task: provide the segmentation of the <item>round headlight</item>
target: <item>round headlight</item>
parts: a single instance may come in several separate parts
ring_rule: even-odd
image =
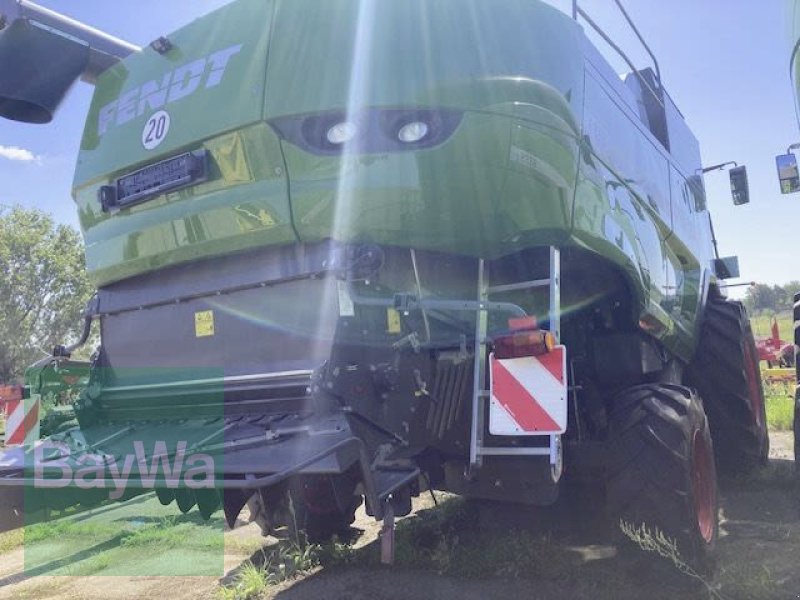
[[[357,128],[355,124],[351,122],[346,121],[334,125],[329,129],[326,136],[328,141],[329,142],[334,145],[340,145],[351,141],[355,136],[357,132]]]
[[[421,121],[415,121],[405,125],[399,130],[398,135],[399,140],[404,143],[415,143],[420,141],[427,136],[430,127],[425,123]]]

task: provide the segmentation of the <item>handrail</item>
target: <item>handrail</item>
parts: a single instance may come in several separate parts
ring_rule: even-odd
[[[616,51],[631,69],[632,73],[639,79],[640,83],[648,89],[663,108],[664,105],[658,93],[642,75],[631,60],[615,42],[610,37],[586,12],[579,4],[579,0],[572,0],[572,9],[573,19],[577,21],[579,16],[583,18],[602,38],[612,49]],[[659,88],[663,90],[660,67],[656,58],[643,36],[622,4],[620,0],[614,0],[627,22],[652,60],[655,68],[656,80]]]
[[[661,73],[659,64],[657,59],[637,27],[622,4],[621,0],[614,0],[616,4],[646,51],[653,61],[659,86],[661,86]]]

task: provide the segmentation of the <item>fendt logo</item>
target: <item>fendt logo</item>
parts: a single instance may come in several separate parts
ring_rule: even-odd
[[[204,89],[214,88],[221,83],[231,58],[241,51],[243,45],[239,44],[214,53],[184,65],[164,75],[161,81],[151,80],[136,88],[123,93],[118,99],[100,108],[98,120],[98,135],[102,136],[112,127],[125,124],[146,113],[155,111],[167,105],[187,97],[197,92],[204,80]]]

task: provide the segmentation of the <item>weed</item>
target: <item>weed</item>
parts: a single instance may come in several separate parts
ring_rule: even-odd
[[[311,570],[320,564],[319,553],[320,546],[309,544],[299,545],[295,543],[280,546],[275,556],[265,562],[265,566],[269,572],[270,583],[277,583],[292,579]]]
[[[326,566],[343,565],[350,565],[356,562],[359,556],[350,544],[339,541],[335,536],[332,541],[319,547],[318,557],[320,565]]]
[[[263,563],[260,567],[251,561],[247,561],[230,585],[219,588],[218,593],[221,600],[248,600],[259,596],[271,585],[295,579],[306,574],[321,564],[322,548],[318,545],[307,544],[301,545],[291,542],[279,546],[271,552],[261,551]]]
[[[684,560],[677,546],[676,540],[667,537],[665,533],[657,528],[652,530],[644,524],[637,526],[621,520],[619,525],[623,534],[645,552],[652,553],[664,559],[673,565],[677,571],[703,584],[711,596],[719,600],[725,600],[724,596]]]
[[[248,600],[258,597],[264,593],[269,585],[268,574],[265,568],[256,566],[251,562],[247,562],[241,568],[232,586],[218,588],[217,594],[220,600]]]

